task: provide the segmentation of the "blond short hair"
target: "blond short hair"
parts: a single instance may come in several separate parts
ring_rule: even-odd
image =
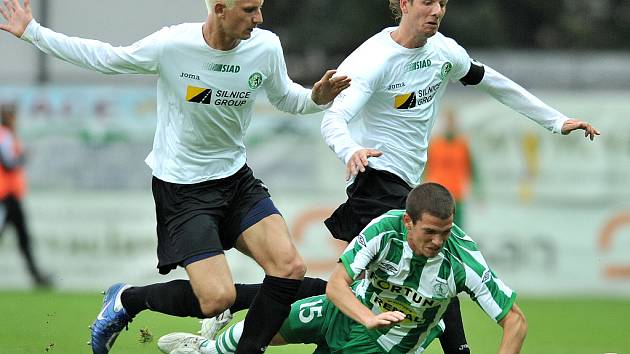
[[[221,3],[225,4],[228,8],[230,8],[234,6],[236,0],[205,0],[207,8],[209,13],[213,11],[212,10],[213,6],[217,3]]]

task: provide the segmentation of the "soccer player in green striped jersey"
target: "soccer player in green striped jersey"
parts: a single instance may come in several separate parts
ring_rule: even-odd
[[[300,343],[314,343],[318,345],[317,353],[422,353],[426,347],[444,328],[441,318],[451,299],[461,292],[467,293],[504,330],[499,353],[519,353],[527,331],[525,317],[515,302],[516,293],[500,280],[487,264],[476,243],[453,222],[454,202],[452,195],[441,184],[425,183],[412,190],[408,197],[405,210],[392,210],[375,219],[351,242],[343,253],[328,283],[326,294],[297,301],[292,305],[291,312],[271,344]],[[171,344],[167,353],[177,354],[183,346],[188,350],[180,352],[197,354],[218,353],[222,354],[233,353],[242,331],[242,324],[236,324],[220,335],[215,341],[192,335],[171,334],[160,339],[163,349],[165,343]]]

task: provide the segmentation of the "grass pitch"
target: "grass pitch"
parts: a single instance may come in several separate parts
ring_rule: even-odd
[[[579,354],[630,353],[630,299],[560,299],[525,298],[517,300],[528,319],[529,333],[522,353],[540,354]],[[100,308],[102,297],[94,293],[28,292],[0,292],[0,354],[76,354],[91,353],[90,347],[85,344],[89,339],[88,326],[93,320]],[[160,354],[155,343],[161,335],[175,331],[185,331],[194,332],[198,330],[198,323],[195,319],[171,317],[144,311],[131,323],[128,331],[121,333],[111,354]],[[500,327],[487,318],[477,306],[467,299],[462,299],[462,309],[467,337],[474,354],[496,353],[501,335]],[[270,348],[267,352],[273,354],[309,354],[314,348],[305,344]],[[432,354],[441,353],[439,343],[434,343],[426,353]],[[153,341],[142,343],[148,339],[148,334],[153,335]]]

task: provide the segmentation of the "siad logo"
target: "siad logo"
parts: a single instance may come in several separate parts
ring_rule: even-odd
[[[404,68],[406,72],[409,72],[426,68],[431,67],[432,63],[430,59],[426,59],[418,61],[417,61],[406,64]]]
[[[203,70],[218,72],[231,73],[236,73],[240,72],[241,68],[239,65],[223,64],[209,63],[205,63],[201,66]]]

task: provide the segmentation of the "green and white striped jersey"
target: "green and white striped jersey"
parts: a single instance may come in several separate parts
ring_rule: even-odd
[[[417,353],[423,350],[422,345],[430,330],[438,324],[451,299],[461,292],[466,292],[494,321],[499,321],[507,314],[515,300],[516,294],[498,278],[486,263],[476,243],[454,224],[450,236],[437,257],[429,258],[414,255],[407,241],[407,230],[403,222],[404,210],[392,210],[373,220],[348,246],[340,258],[350,277],[355,280],[365,269],[366,275],[355,288],[354,292],[359,300],[376,314],[396,310],[406,314],[406,320],[390,328],[369,331],[370,336],[375,339],[384,350],[390,353]]]

